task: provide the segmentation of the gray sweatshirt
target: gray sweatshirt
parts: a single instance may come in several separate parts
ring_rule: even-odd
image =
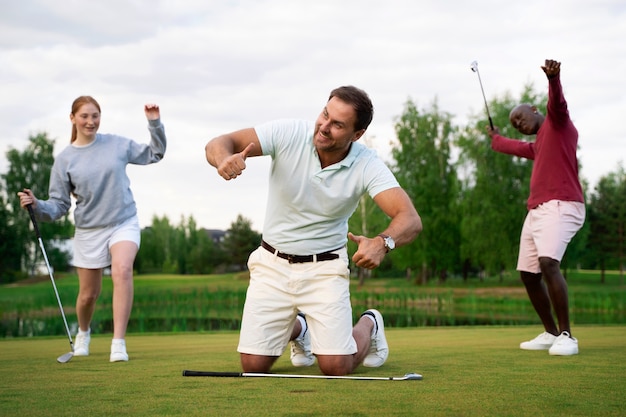
[[[55,159],[51,172],[48,201],[37,200],[35,213],[41,221],[54,221],[66,214],[71,207],[71,194],[77,199],[74,214],[76,228],[93,228],[117,225],[136,215],[136,206],[130,187],[130,181],[126,173],[126,165],[130,164],[145,165],[157,162],[163,158],[166,148],[166,137],[161,120],[148,120],[148,127],[151,137],[150,145],[140,144],[130,139],[110,134],[97,134],[93,142],[85,146],[67,146]]]

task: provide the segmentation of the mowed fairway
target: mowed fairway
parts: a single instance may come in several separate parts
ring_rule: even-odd
[[[409,371],[424,375],[423,381],[372,381],[264,378],[194,378],[181,376],[184,369],[211,371],[239,371],[239,359],[236,350],[238,332],[129,335],[127,341],[131,360],[127,363],[108,363],[110,335],[93,337],[90,357],[76,357],[66,364],[56,363],[56,357],[69,351],[69,342],[62,337],[0,340],[0,416],[372,416],[624,416],[626,411],[626,326],[574,326],[573,330],[580,342],[580,354],[572,357],[550,357],[547,352],[529,352],[518,349],[519,342],[534,337],[540,330],[539,326],[481,327],[396,328],[387,331],[391,352],[388,362],[380,369],[359,368],[358,376],[402,376]],[[292,367],[286,352],[272,371],[277,373],[296,374],[320,374],[316,366],[304,369]]]

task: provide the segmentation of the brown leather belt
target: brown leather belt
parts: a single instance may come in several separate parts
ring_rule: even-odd
[[[262,239],[261,245],[263,248],[281,258],[286,260],[290,263],[305,263],[319,261],[325,261],[338,259],[339,255],[333,252],[342,248],[340,248],[330,251],[318,254],[312,255],[296,255],[288,254],[278,251]]]

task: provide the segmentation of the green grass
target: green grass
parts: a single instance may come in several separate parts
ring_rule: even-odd
[[[534,337],[542,329],[515,272],[501,280],[494,278],[464,282],[459,279],[419,286],[402,279],[372,279],[360,289],[352,282],[352,301],[355,314],[369,307],[379,308],[385,316],[391,352],[388,362],[380,369],[359,368],[356,376],[401,376],[410,371],[424,374],[424,381],[367,381],[260,378],[184,378],[181,370],[239,371],[238,331],[208,331],[237,326],[247,285],[247,274],[192,276],[152,275],[135,277],[135,304],[131,318],[135,326],[127,335],[130,363],[108,363],[110,339],[111,283],[107,278],[96,310],[90,358],[78,357],[66,364],[57,364],[55,358],[70,350],[49,279],[27,285],[0,285],[0,314],[3,334],[0,338],[0,416],[196,416],[417,416],[624,416],[626,385],[626,287],[617,273],[609,274],[601,285],[597,271],[569,272],[570,313],[574,335],[580,339],[581,354],[573,357],[551,357],[545,352],[520,351],[519,342]],[[75,324],[74,303],[77,291],[76,276],[59,274],[57,284],[69,322]],[[279,373],[319,374],[318,368],[292,368],[287,354],[280,358],[273,371]],[[22,335],[51,334],[57,336],[11,337],[10,325],[22,328]]]
[[[0,339],[0,416],[360,416],[623,416],[626,405],[626,326],[576,326],[573,330],[580,342],[580,354],[572,357],[550,357],[546,351],[530,352],[518,349],[519,342],[535,336],[541,329],[537,326],[470,326],[466,327],[432,327],[389,329],[387,333],[391,353],[388,362],[380,368],[358,368],[357,376],[401,376],[408,372],[418,372],[424,375],[423,381],[370,381],[258,378],[182,378],[182,370],[239,371],[239,358],[236,349],[238,335],[236,331],[166,334],[132,334],[126,338],[131,359],[128,363],[108,363],[110,335],[94,335],[90,357],[74,357],[69,363],[60,364],[54,359],[69,350],[69,345],[63,337]],[[293,368],[286,353],[279,360],[273,370],[277,373],[319,374],[317,367]]]

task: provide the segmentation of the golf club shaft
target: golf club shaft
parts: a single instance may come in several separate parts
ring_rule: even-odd
[[[33,210],[31,205],[28,205],[27,208],[34,228],[37,236],[38,242],[42,252],[52,284],[65,326],[66,331],[72,351],[72,353],[74,349],[70,331],[64,312],[60,297],[56,286],[51,267],[44,247],[43,242],[35,217]]]
[[[478,76],[480,86],[484,101],[485,107],[490,125],[491,129],[495,129],[490,114],[486,98],[483,87],[482,81],[480,75],[477,65],[475,69]]]
[[[415,377],[370,377],[348,376],[309,375],[281,374],[262,373],[232,372],[219,372],[201,371],[183,370],[183,376],[194,377],[262,377],[285,378],[332,379],[364,380],[397,380],[420,379],[422,378],[416,374],[411,374]]]

